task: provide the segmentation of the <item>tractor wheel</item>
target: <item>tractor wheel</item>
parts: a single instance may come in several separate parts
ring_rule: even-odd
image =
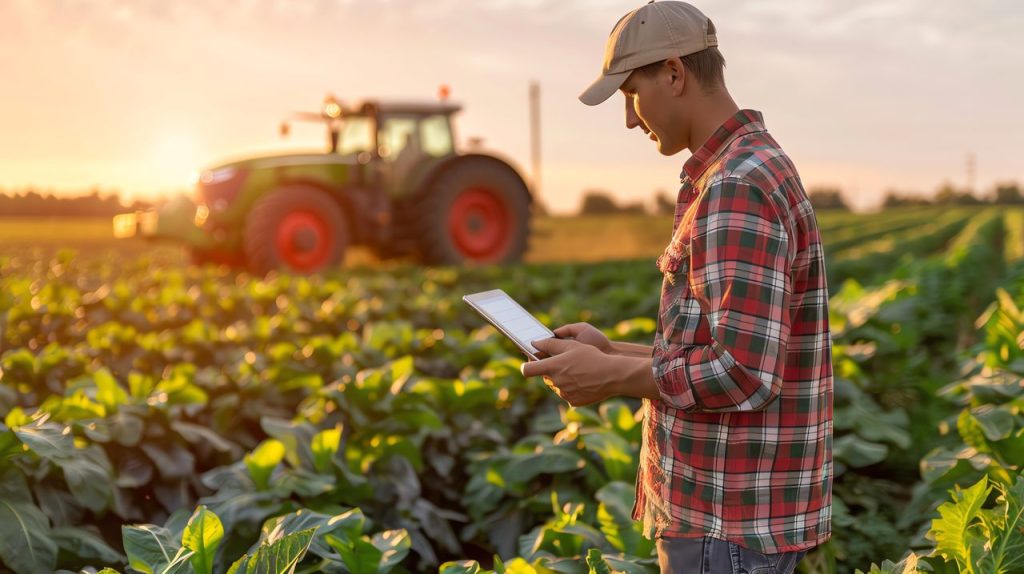
[[[337,266],[342,260],[349,241],[348,226],[342,208],[325,193],[314,188],[302,186],[286,186],[271,192],[256,202],[246,219],[244,238],[245,261],[253,272],[263,274],[272,269],[280,268],[299,273],[313,273]]]
[[[511,168],[501,163],[489,161],[469,161],[456,164],[444,172],[427,190],[420,202],[416,217],[417,235],[422,258],[427,264],[449,265],[467,263],[500,263],[520,260],[526,249],[529,230],[530,202],[529,193],[524,183]]]

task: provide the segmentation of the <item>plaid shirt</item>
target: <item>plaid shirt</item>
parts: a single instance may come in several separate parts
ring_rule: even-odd
[[[826,279],[822,245],[813,211],[793,164],[767,132],[759,112],[742,110],[720,127],[684,165],[672,240],[657,264],[665,276],[653,353],[653,371],[662,399],[644,401],[644,426],[634,519],[643,520],[647,536],[688,537],[712,536],[765,553],[810,549],[830,537],[832,464],[832,368]]]

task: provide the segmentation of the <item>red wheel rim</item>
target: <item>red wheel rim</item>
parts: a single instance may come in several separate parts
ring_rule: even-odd
[[[472,187],[464,190],[455,198],[448,219],[448,230],[457,250],[468,259],[483,262],[499,261],[506,252],[511,241],[512,224],[509,212],[504,201],[490,189],[482,187]]]
[[[276,244],[282,263],[295,270],[302,271],[313,271],[323,266],[330,256],[334,240],[333,234],[321,217],[314,213],[306,211],[294,211],[285,215],[277,231]]]

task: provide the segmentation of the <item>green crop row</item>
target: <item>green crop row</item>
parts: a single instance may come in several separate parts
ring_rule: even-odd
[[[638,402],[613,400],[597,408],[568,409],[539,382],[519,375],[519,351],[463,308],[461,293],[501,286],[550,325],[585,320],[607,327],[609,337],[648,342],[653,332],[660,276],[652,262],[467,269],[362,268],[316,278],[273,275],[261,280],[216,269],[176,269],[143,259],[115,262],[65,254],[50,262],[0,258],[0,480],[0,560],[17,574],[92,566],[135,571],[222,572],[293,564],[298,572],[514,571],[519,572],[658,571],[652,547],[629,517],[639,446]],[[946,251],[893,272],[894,278],[875,287],[845,283],[831,302],[835,345],[835,537],[804,561],[803,572],[842,572],[880,557],[900,557],[908,548],[929,551],[917,534],[925,531],[946,488],[989,476],[981,489],[1013,487],[1017,425],[1004,437],[1005,415],[990,413],[948,383],[962,380],[963,353],[975,353],[987,367],[1019,382],[1021,267],[1008,267],[1015,219],[1011,214],[980,213],[962,222]],[[962,458],[938,481],[919,474],[920,459],[962,442],[984,458]],[[1011,503],[992,500],[972,520],[1012,513]],[[1018,397],[989,408],[1020,416]],[[945,420],[947,429],[967,428],[966,438],[934,432]],[[974,318],[994,297],[998,301],[975,326]],[[976,468],[985,459],[1005,474]],[[1007,286],[997,298],[993,282]]]

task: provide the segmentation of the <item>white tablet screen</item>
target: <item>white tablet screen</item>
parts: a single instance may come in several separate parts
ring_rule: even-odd
[[[472,301],[506,331],[522,347],[535,354],[539,352],[529,343],[535,340],[552,337],[553,333],[503,291],[497,290],[488,292],[472,295]]]

